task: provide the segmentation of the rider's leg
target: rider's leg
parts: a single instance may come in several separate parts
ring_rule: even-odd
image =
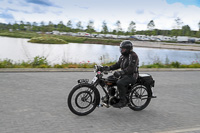
[[[130,84],[135,83],[135,80],[132,75],[126,75],[124,76],[120,79],[117,81],[117,85],[119,92],[120,102],[112,106],[119,107],[124,107],[126,105],[127,101],[126,96],[127,90],[127,86]]]

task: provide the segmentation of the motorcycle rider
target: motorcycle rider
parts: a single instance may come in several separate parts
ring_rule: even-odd
[[[102,69],[106,71],[115,70],[121,68],[121,71],[115,71],[113,75],[114,77],[118,78],[117,85],[117,86],[119,93],[120,101],[112,106],[119,108],[126,106],[127,102],[126,95],[127,90],[127,86],[130,84],[134,84],[137,80],[138,74],[138,70],[139,60],[137,55],[133,50],[133,46],[132,42],[128,40],[123,40],[120,45],[120,49],[121,55],[118,61],[114,65],[108,66],[104,66]]]

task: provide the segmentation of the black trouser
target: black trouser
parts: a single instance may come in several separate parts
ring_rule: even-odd
[[[128,85],[130,84],[134,84],[136,82],[136,78],[133,77],[133,75],[124,75],[122,78],[117,81],[117,85],[119,92],[119,97],[121,98],[125,98],[127,90]]]

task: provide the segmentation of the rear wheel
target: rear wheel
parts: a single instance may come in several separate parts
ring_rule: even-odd
[[[68,99],[68,106],[71,112],[77,115],[81,116],[86,115],[92,112],[96,107],[98,103],[97,101],[97,97],[94,88],[89,84],[80,84],[76,86],[75,86],[69,94]]]
[[[150,89],[143,85],[138,85],[134,87],[131,91],[129,97],[129,106],[128,104],[129,108],[130,108],[135,111],[139,111],[142,110],[147,107],[151,100],[152,93]]]

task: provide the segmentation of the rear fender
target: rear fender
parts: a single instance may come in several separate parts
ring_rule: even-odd
[[[149,98],[152,98],[152,94],[153,94],[151,87],[152,88],[151,86],[143,83],[137,83],[131,87],[134,88],[137,86],[141,86],[139,85],[144,86],[146,87],[149,94]]]

